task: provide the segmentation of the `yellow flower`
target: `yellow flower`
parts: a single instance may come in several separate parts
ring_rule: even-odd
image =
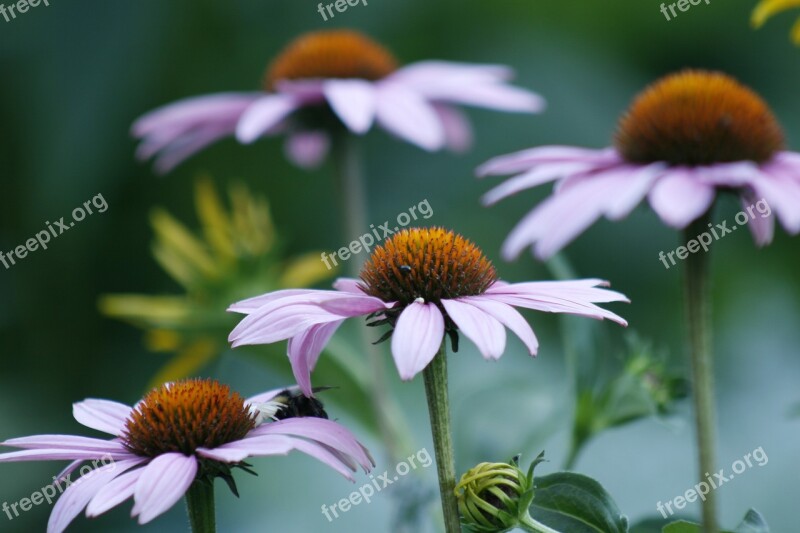
[[[228,349],[227,336],[237,319],[225,311],[230,303],[252,294],[267,292],[283,288],[311,286],[335,274],[320,261],[320,251],[287,260],[282,260],[268,204],[264,198],[254,197],[244,184],[234,184],[229,188],[230,210],[226,209],[210,178],[198,178],[195,187],[195,205],[202,231],[195,233],[165,210],[158,208],[152,211],[150,219],[155,235],[152,252],[155,259],[164,271],[184,289],[184,295],[111,294],[102,296],[97,304],[104,315],[127,322],[145,331],[144,343],[149,351],[175,354],[152,380],[153,385],[190,376]]]
[[[751,23],[755,28],[759,28],[770,18],[777,13],[794,8],[800,7],[800,0],[761,0],[753,11],[751,18]],[[800,45],[800,18],[795,23],[791,31],[791,39],[795,44]]]

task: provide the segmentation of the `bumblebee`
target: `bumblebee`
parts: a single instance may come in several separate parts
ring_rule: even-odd
[[[322,402],[316,398],[307,398],[300,390],[285,389],[269,402],[277,408],[273,416],[274,420],[282,420],[290,418],[305,417],[312,417],[328,419],[328,415],[325,410]],[[320,387],[312,389],[314,393],[330,389],[330,387]]]

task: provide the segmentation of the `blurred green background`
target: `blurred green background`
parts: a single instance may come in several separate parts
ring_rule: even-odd
[[[161,205],[194,228],[193,183],[198,173],[209,173],[222,185],[238,178],[269,198],[278,230],[291,254],[343,246],[331,166],[305,173],[284,161],[279,140],[268,139],[247,147],[225,140],[161,179],[135,160],[129,124],[147,110],[185,97],[223,91],[257,89],[268,60],[301,31],[346,26],[361,29],[385,44],[405,63],[428,58],[508,64],[518,71],[517,83],[541,93],[550,104],[543,116],[527,116],[472,110],[477,146],[465,155],[428,154],[375,130],[365,140],[370,222],[379,224],[427,198],[435,213],[428,222],[452,228],[480,244],[506,280],[520,281],[553,277],[544,266],[527,255],[508,265],[499,258],[499,246],[510,229],[549,188],[526,192],[491,209],[480,208],[479,197],[495,183],[474,179],[473,169],[492,156],[540,144],[608,145],[617,119],[635,93],[659,75],[687,66],[723,69],[761,93],[781,120],[792,148],[800,150],[800,51],[787,40],[794,15],[782,15],[757,32],[748,27],[753,1],[703,3],[667,23],[654,0],[593,2],[371,0],[324,23],[312,1],[145,0],[100,2],[52,0],[9,23],[0,20],[0,62],[5,76],[0,88],[0,250],[10,250],[96,194],[103,194],[110,207],[0,274],[0,439],[39,433],[90,434],[71,418],[71,403],[92,396],[134,403],[165,358],[146,352],[139,330],[99,316],[98,296],[117,292],[180,293],[150,257],[149,209]],[[758,251],[745,231],[713,244],[715,348],[718,380],[720,468],[761,445],[770,461],[752,469],[718,490],[723,524],[732,528],[751,506],[762,512],[776,532],[796,531],[796,495],[800,486],[800,421],[789,414],[800,401],[800,288],[798,242],[779,229],[773,245]],[[499,363],[485,363],[468,340],[451,360],[451,385],[458,471],[523,452],[529,460],[544,448],[551,460],[536,472],[557,471],[566,453],[572,401],[557,318],[532,313],[528,315],[542,343],[538,359],[530,361],[515,338]],[[632,305],[613,307],[630,321],[630,328],[668,353],[674,369],[685,371],[679,270],[665,270],[656,254],[676,248],[679,238],[642,207],[622,223],[599,222],[565,251],[580,276],[603,277],[632,299]],[[219,490],[219,531],[388,531],[395,499],[384,493],[329,524],[320,511],[370,480],[362,474],[354,487],[307,456],[254,460],[259,477],[240,476],[240,501]],[[670,500],[695,484],[693,430],[685,402],[671,418],[642,421],[602,435],[579,458],[576,469],[601,481],[633,522],[655,514],[657,502]],[[205,371],[247,394],[289,383],[254,358],[229,353]],[[392,371],[387,380],[411,427],[409,454],[425,447],[432,452],[421,380],[402,384]],[[0,467],[0,501],[14,502],[45,485],[61,464],[27,463]],[[94,521],[77,518],[73,531],[176,531],[186,526],[182,505],[141,529],[128,518],[129,503]],[[43,505],[11,521],[0,514],[0,531],[43,531],[51,507]],[[377,440],[334,403],[330,414],[356,430],[376,452],[379,473],[388,468]],[[611,365],[619,361],[624,330],[605,322],[598,329],[609,339],[606,357]],[[408,477],[408,486],[435,486],[434,468]],[[732,218],[738,207],[733,201],[721,204],[716,217]],[[698,516],[698,504],[688,506],[686,516]]]

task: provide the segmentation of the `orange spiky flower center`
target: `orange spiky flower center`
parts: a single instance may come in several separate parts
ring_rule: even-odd
[[[122,438],[125,445],[131,452],[139,456],[152,457],[171,452],[178,452],[188,455],[193,454],[197,448],[214,448],[242,438],[255,426],[256,415],[250,411],[242,397],[228,387],[212,380],[191,379],[164,385],[148,393],[132,412],[126,423]]]
[[[685,70],[660,79],[640,93],[620,120],[615,139],[616,148],[626,160],[636,163],[666,162],[673,165],[697,166],[739,161],[766,162],[784,146],[784,138],[780,126],[768,106],[756,93],[725,74],[699,70]]]
[[[272,91],[279,80],[290,80],[332,78],[356,78],[374,81],[385,77],[397,69],[397,62],[390,52],[372,39],[358,32],[350,30],[331,30],[306,33],[294,40],[277,56],[267,70],[264,83],[266,90]]]
[[[451,231],[435,227],[406,229],[395,234],[381,246],[375,248],[369,260],[362,269],[361,276],[366,292],[387,302],[399,302],[403,307],[421,298],[426,302],[438,303],[442,300],[481,294],[497,280],[495,268],[476,245]]]

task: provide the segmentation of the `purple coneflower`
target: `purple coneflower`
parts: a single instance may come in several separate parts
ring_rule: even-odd
[[[364,35],[351,30],[333,30],[308,33],[299,37],[274,59],[268,69],[260,92],[218,94],[187,99],[155,110],[136,121],[132,129],[133,135],[143,140],[137,154],[142,160],[157,156],[156,170],[166,173],[190,156],[222,138],[234,135],[240,142],[248,144],[264,136],[287,134],[286,155],[299,167],[317,166],[326,157],[330,144],[330,134],[343,126],[353,134],[365,134],[375,121],[389,132],[426,150],[433,151],[446,147],[460,151],[470,145],[471,131],[467,118],[453,105],[464,104],[511,112],[538,112],[545,106],[542,98],[535,94],[506,84],[512,73],[508,67],[424,60],[401,68],[390,52]]]
[[[231,332],[229,339],[234,346],[272,343],[289,338],[288,352],[299,386],[307,395],[311,395],[310,374],[323,348],[339,326],[348,318],[367,315],[375,319],[372,325],[388,324],[391,328],[385,337],[391,336],[391,350],[401,378],[408,381],[426,367],[439,349],[445,334],[450,335],[454,350],[458,345],[458,332],[462,333],[474,343],[486,359],[496,360],[504,353],[507,327],[519,337],[533,356],[537,353],[538,344],[534,332],[514,306],[548,312],[569,313],[600,319],[610,319],[627,326],[621,317],[594,304],[628,300],[621,293],[599,288],[608,283],[595,279],[555,282],[531,282],[510,284],[498,280],[494,267],[477,246],[453,232],[440,228],[414,228],[401,231],[375,249],[362,271],[360,280],[343,278],[334,283],[335,290],[286,290],[269,293],[233,304],[229,310],[249,315]]]
[[[209,508],[202,512],[213,514],[213,480],[220,476],[235,490],[231,469],[238,468],[249,469],[244,460],[250,457],[285,455],[293,450],[299,450],[319,460],[352,480],[351,472],[361,465],[367,472],[374,464],[367,451],[346,428],[332,421],[320,418],[290,418],[273,422],[269,421],[280,407],[269,403],[280,391],[271,391],[246,400],[225,386],[211,380],[194,379],[167,384],[153,390],[133,407],[106,400],[90,399],[74,404],[73,413],[76,420],[87,427],[113,435],[112,440],[66,435],[40,435],[7,440],[0,445],[23,449],[15,452],[0,454],[0,462],[47,460],[70,460],[74,461],[57,479],[67,477],[84,462],[101,459],[105,464],[68,486],[55,505],[48,524],[48,533],[62,532],[85,507],[87,516],[95,517],[133,497],[134,503],[132,514],[142,524],[149,522],[168,510],[186,494],[192,515],[192,495],[210,494]]]
[[[640,94],[620,120],[613,147],[597,150],[563,146],[539,147],[492,159],[477,170],[480,176],[518,174],[485,195],[484,203],[491,204],[526,189],[557,180],[555,192],[530,212],[515,228],[504,243],[503,256],[509,259],[516,257],[527,246],[532,246],[537,257],[544,259],[553,255],[602,216],[615,220],[625,218],[645,197],[664,223],[674,228],[683,229],[709,211],[719,191],[734,191],[746,207],[757,199],[764,199],[771,208],[769,216],[753,218],[748,225],[757,244],[764,245],[772,241],[774,226],[773,209],[786,231],[792,234],[800,232],[800,154],[784,150],[784,138],[780,126],[765,102],[755,93],[725,74],[696,70],[686,70],[660,79]]]
[[[493,266],[473,243],[450,231],[440,228],[413,228],[400,231],[374,250],[361,272],[361,279],[339,279],[333,291],[309,290],[287,290],[274,292],[234,304],[230,310],[248,314],[228,337],[234,345],[271,343],[289,338],[288,354],[301,391],[311,396],[310,374],[323,348],[336,330],[348,318],[364,315],[374,319],[370,326],[389,325],[390,329],[381,341],[391,336],[391,349],[400,377],[406,381],[423,372],[436,458],[445,529],[449,533],[461,531],[455,491],[455,467],[451,435],[444,336],[449,335],[453,349],[457,351],[459,331],[473,341],[486,359],[497,360],[505,350],[507,327],[519,337],[533,356],[539,346],[533,331],[514,306],[550,312],[569,313],[600,319],[608,318],[626,326],[622,317],[596,306],[596,302],[628,301],[623,294],[596,287],[607,283],[594,279],[560,282],[536,282],[511,284],[499,281]]]

